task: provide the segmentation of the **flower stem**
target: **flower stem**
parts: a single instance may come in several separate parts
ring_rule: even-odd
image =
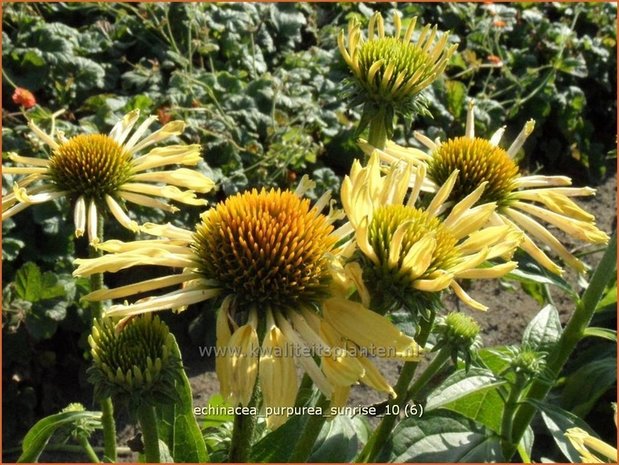
[[[116,424],[115,426],[113,402],[111,398],[107,397],[100,401],[102,416],[102,421],[104,441],[104,458],[112,462],[117,462]],[[103,288],[103,273],[94,273],[90,278],[91,292]],[[92,304],[93,320],[101,318],[103,311],[103,306],[101,301],[90,303]],[[102,242],[104,235],[104,217],[99,213],[97,220],[97,236]],[[95,247],[90,247],[89,257],[94,258],[102,256],[103,252]]]
[[[514,446],[514,442],[512,438],[513,424],[514,415],[517,407],[519,398],[526,383],[526,379],[519,375],[511,389],[503,411],[501,427],[501,433],[503,444],[503,450],[509,450]]]
[[[82,447],[88,456],[90,461],[93,463],[100,463],[100,460],[97,455],[89,441],[87,437],[83,435],[79,437],[79,441]]]
[[[376,457],[384,445],[385,441],[391,432],[396,423],[397,415],[385,415],[377,428],[370,437],[366,445],[357,458],[357,462],[370,462],[375,461]],[[397,397],[389,401],[390,406],[396,405],[401,408],[403,407],[408,399],[408,387],[420,362],[405,362],[403,366],[398,380],[394,389],[396,393]],[[422,319],[420,323],[419,333],[416,339],[418,344],[423,348],[426,344],[434,319],[434,312],[428,321]]]
[[[229,462],[233,463],[248,462],[249,460],[256,423],[257,419],[255,415],[250,414],[248,415],[236,414],[234,418],[233,430],[229,455]],[[256,382],[252,396],[248,405],[250,408],[257,405],[259,393],[258,383]]]
[[[411,386],[406,396],[407,400],[412,399],[423,389],[426,385],[443,367],[450,357],[450,349],[444,346],[435,356],[428,366],[419,377]]]
[[[369,126],[368,139],[368,143],[376,148],[380,149],[384,149],[386,145],[388,138],[388,131],[386,127],[385,116],[385,109],[381,106],[378,111],[371,120]]]
[[[288,460],[292,463],[299,463],[306,462],[310,456],[317,438],[327,418],[324,413],[330,403],[328,399],[321,393],[316,403],[316,407],[320,407],[323,411],[323,415],[309,415],[305,423],[301,434],[291,455]]]
[[[149,463],[160,463],[159,437],[158,436],[156,411],[154,406],[145,403],[138,408],[138,418],[142,432],[142,436],[144,447],[145,462]]]
[[[598,303],[602,296],[606,286],[612,279],[616,279],[616,259],[617,247],[615,234],[611,237],[606,251],[592,277],[588,287],[577,304],[576,309],[566,326],[555,348],[547,358],[547,371],[552,379],[556,379],[589,325]],[[521,402],[514,416],[513,426],[512,445],[505,452],[505,458],[508,462],[515,452],[516,447],[530,422],[537,411],[535,407],[529,403]],[[526,399],[543,400],[554,385],[554,383],[543,380],[535,380],[526,394]]]

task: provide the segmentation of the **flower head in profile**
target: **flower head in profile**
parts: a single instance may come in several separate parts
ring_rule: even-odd
[[[297,387],[295,361],[302,366],[317,386],[326,396],[339,401],[350,385],[360,381],[384,392],[393,393],[390,386],[361,350],[370,350],[384,356],[414,360],[419,359],[419,349],[413,339],[403,334],[385,318],[353,302],[349,302],[332,291],[333,262],[338,252],[337,242],[344,236],[331,225],[338,216],[333,211],[328,215],[321,213],[330,197],[324,196],[312,207],[309,201],[300,197],[306,186],[304,182],[296,192],[276,190],[253,190],[230,197],[204,213],[194,232],[170,226],[144,225],[144,230],[161,238],[131,242],[108,241],[97,246],[109,254],[96,259],[77,260],[76,276],[115,271],[138,265],[154,265],[182,268],[182,272],[109,290],[96,291],[89,296],[94,300],[123,298],[143,292],[168,288],[182,283],[182,288],[127,304],[111,306],[107,315],[125,316],[166,309],[180,309],[185,306],[215,298],[221,299],[216,328],[218,351],[216,369],[224,397],[234,403],[249,404],[258,377],[267,408],[294,406]],[[274,414],[267,421],[272,428],[280,425],[287,416]]]
[[[383,17],[377,12],[370,18],[367,39],[363,37],[359,23],[354,19],[349,23],[347,41],[342,30],[337,38],[340,52],[353,73],[355,86],[355,104],[366,104],[364,117],[368,118],[380,108],[384,117],[393,119],[395,111],[406,115],[416,109],[418,95],[435,80],[443,71],[457,46],[448,44],[448,34],[438,34],[436,26],[425,25],[414,40],[414,35],[417,17],[411,19],[405,31],[402,31],[401,17],[395,13],[393,19],[395,31],[393,36],[386,36]],[[391,122],[387,121],[387,127],[391,127]],[[360,130],[364,128],[362,120]]]
[[[470,297],[458,283],[457,279],[483,279],[500,277],[515,268],[516,263],[511,261],[484,266],[488,260],[511,254],[521,240],[521,234],[508,225],[484,227],[497,207],[495,202],[475,206],[486,191],[488,183],[484,183],[455,205],[447,216],[443,217],[446,202],[462,173],[454,171],[436,193],[427,206],[416,206],[425,175],[425,166],[420,164],[413,177],[411,165],[401,163],[390,167],[386,175],[382,175],[378,152],[371,155],[367,166],[363,167],[356,161],[342,185],[341,198],[348,218],[355,230],[357,252],[351,254],[354,260],[346,266],[358,288],[371,287],[371,292],[366,291],[361,297],[367,304],[370,295],[377,295],[396,306],[405,305],[415,314],[433,309],[438,300],[440,292],[450,287],[465,304],[483,311],[486,306]],[[406,198],[412,176],[414,188]]]
[[[448,199],[453,202],[461,201],[482,185],[487,185],[479,201],[496,203],[497,207],[489,219],[493,225],[508,225],[523,232],[525,236],[520,247],[530,255],[542,266],[554,273],[560,274],[562,270],[533,240],[546,246],[567,264],[580,272],[585,271],[585,265],[572,254],[542,223],[547,223],[575,238],[588,243],[603,244],[608,242],[608,235],[596,227],[594,216],[586,211],[573,201],[574,197],[594,195],[595,190],[588,187],[571,187],[571,179],[563,176],[522,175],[514,158],[534,128],[534,121],[528,122],[507,150],[497,146],[506,128],[501,128],[489,139],[475,137],[473,103],[468,110],[465,136],[449,139],[444,142],[430,140],[424,136],[416,134],[417,138],[431,150],[429,155],[415,149],[407,149],[393,144],[381,152],[381,158],[388,162],[399,160],[427,164],[427,173],[436,190],[444,184],[454,170],[461,171]]]
[[[139,119],[139,110],[134,110],[123,117],[113,128],[109,134],[83,134],[68,138],[60,133],[47,134],[31,120],[28,124],[33,133],[52,149],[48,159],[19,156],[12,152],[8,157],[19,166],[3,166],[3,174],[25,175],[13,185],[13,191],[2,198],[2,221],[33,205],[65,197],[74,205],[75,237],[81,237],[87,229],[90,243],[97,242],[97,219],[99,214],[107,210],[125,227],[134,231],[138,230],[138,224],[130,219],[124,207],[125,201],[174,213],[178,209],[166,201],[171,200],[190,205],[204,205],[205,201],[197,198],[195,192],[208,192],[214,185],[211,180],[197,171],[185,168],[151,171],[151,169],[177,165],[194,166],[201,160],[199,145],[172,145],[150,148],[155,144],[182,133],[186,125],[181,121],[173,121],[146,136],[147,130],[157,117],[149,117],[133,130]]]

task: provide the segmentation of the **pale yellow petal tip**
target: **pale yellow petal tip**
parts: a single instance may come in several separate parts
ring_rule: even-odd
[[[75,232],[75,237],[78,238],[82,237],[84,235],[85,231],[84,229],[76,229]]]

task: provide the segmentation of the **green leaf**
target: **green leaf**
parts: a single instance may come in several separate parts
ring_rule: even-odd
[[[449,111],[455,118],[459,118],[463,110],[467,94],[467,88],[461,81],[449,80],[445,82],[446,98],[446,106]]]
[[[305,423],[307,419],[300,415],[295,415],[277,429],[269,433],[254,445],[251,452],[250,462],[269,462],[276,463],[287,462],[293,450],[293,445],[297,443]]]
[[[502,455],[500,438],[482,425],[454,412],[440,411],[427,412],[422,418],[408,418],[398,424],[387,441],[381,455],[381,459],[392,462],[500,462],[504,460]]]
[[[617,287],[615,282],[615,285],[605,293],[601,300],[597,303],[596,311],[602,310],[604,308],[610,306],[615,306],[617,302]]]
[[[518,255],[518,267],[506,275],[505,278],[514,280],[526,284],[534,283],[544,285],[544,284],[556,286],[568,293],[570,297],[576,298],[579,296],[569,284],[569,283],[559,276],[549,272],[542,268],[530,257],[526,255]]]
[[[562,328],[557,309],[552,305],[549,304],[540,310],[540,311],[529,323],[525,329],[523,335],[522,344],[538,351],[547,352],[551,351],[556,345],[562,333]]]
[[[501,420],[504,404],[498,388],[506,382],[500,380],[490,371],[474,367],[469,370],[470,379],[467,379],[468,375],[462,370],[449,377],[428,399],[426,410],[436,410],[440,408],[447,409],[459,413],[465,417],[484,425],[489,429],[496,432],[500,431]],[[486,382],[491,384],[483,384]]]
[[[224,423],[231,422],[235,419],[233,415],[225,414],[212,414],[201,416],[201,426],[203,430],[210,427],[218,427]],[[217,393],[209,398],[206,408],[206,411],[221,412],[227,407],[232,407],[232,405],[224,401],[222,394]]]
[[[38,266],[32,262],[26,262],[15,275],[15,289],[18,296],[22,299],[32,302],[36,302],[40,298],[42,287],[42,282],[41,272]]]
[[[191,388],[187,377],[183,369],[178,367],[180,380],[175,382],[179,400],[172,404],[162,404],[157,407],[157,413],[159,421],[159,437],[166,443],[175,462],[188,462],[201,463],[208,462],[208,455],[203,437],[193,412],[193,405]],[[175,341],[172,353],[181,360],[181,353]]]
[[[467,372],[464,370],[459,370],[450,376],[436,389],[429,395],[425,409],[428,411],[442,407],[472,393],[474,393],[483,388],[494,387],[505,383],[505,380],[498,379],[490,370],[474,367]]]
[[[592,361],[582,366],[568,376],[565,385],[562,395],[561,404],[564,408],[583,418],[587,415],[602,395],[614,386],[615,386],[617,378],[617,362],[616,355]]]
[[[524,433],[518,446],[518,451],[524,463],[531,463],[531,455],[533,444],[535,439],[535,435],[533,429],[529,425]]]
[[[358,435],[357,431],[361,430],[367,436],[368,424],[363,421],[362,417],[357,416],[352,418],[343,415],[339,415],[325,422],[317,439],[308,462],[340,462],[347,463],[352,461],[356,455],[362,443]]]
[[[589,327],[584,330],[583,337],[591,336],[589,337],[597,337],[609,340],[613,342],[617,342],[617,331],[606,328],[594,327]]]
[[[81,420],[87,419],[93,421],[100,421],[101,417],[101,412],[81,411],[83,412],[67,412],[55,414],[39,420],[28,432],[24,438],[22,446],[22,454],[17,461],[20,463],[27,463],[36,462],[43,451],[54,432],[60,427]]]
[[[555,442],[564,455],[573,463],[581,463],[580,455],[565,436],[565,433],[569,428],[578,427],[586,431],[593,436],[597,438],[597,434],[581,419],[575,415],[556,406],[543,402],[532,400],[527,401],[539,409],[543,420],[546,426],[550,432]]]

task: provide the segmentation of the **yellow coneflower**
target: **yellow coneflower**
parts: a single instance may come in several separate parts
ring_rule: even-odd
[[[364,103],[364,119],[361,123],[360,131],[373,118],[382,118],[387,137],[391,136],[393,115],[397,112],[407,114],[416,109],[417,97],[427,87],[442,73],[457,46],[448,44],[448,34],[443,34],[437,39],[437,28],[427,25],[420,31],[416,40],[412,41],[417,19],[413,17],[402,36],[401,17],[396,13],[393,18],[395,30],[394,36],[385,36],[383,17],[377,12],[370,18],[367,41],[363,37],[359,25],[354,19],[349,22],[347,44],[342,30],[338,37],[338,44],[341,54],[353,73],[356,87],[352,98],[355,104]]]
[[[66,196],[74,205],[75,236],[80,238],[87,229],[90,243],[98,242],[97,223],[98,213],[106,209],[125,227],[134,231],[138,230],[138,224],[130,219],[123,207],[125,201],[174,213],[178,209],[162,200],[167,199],[191,205],[204,205],[206,201],[196,198],[195,192],[205,193],[213,188],[213,182],[201,173],[186,168],[158,171],[149,170],[170,165],[196,165],[201,159],[199,145],[171,145],[151,149],[141,156],[135,156],[155,144],[182,133],[186,124],[181,121],[174,121],[145,136],[146,131],[156,118],[152,116],[141,123],[129,138],[131,132],[139,119],[139,109],[126,114],[114,127],[108,135],[98,134],[81,134],[68,139],[62,133],[47,134],[32,121],[27,124],[35,135],[50,147],[51,153],[48,159],[19,156],[14,153],[9,154],[10,159],[21,166],[3,166],[3,174],[26,175],[22,179],[14,183],[12,192],[2,198],[2,220],[9,218],[30,206]]]
[[[511,254],[521,240],[522,234],[507,225],[484,227],[495,210],[495,202],[474,206],[482,197],[487,187],[485,182],[453,207],[450,214],[443,220],[440,215],[445,209],[445,202],[462,174],[455,170],[444,183],[426,207],[415,207],[425,175],[425,165],[419,165],[414,176],[414,188],[406,199],[412,172],[411,164],[393,165],[386,175],[382,176],[378,153],[374,152],[365,168],[355,161],[350,174],[343,181],[341,193],[342,202],[349,221],[355,230],[356,244],[361,253],[357,255],[359,265],[350,264],[346,267],[359,290],[369,283],[386,298],[394,298],[396,303],[421,312],[435,303],[439,292],[450,287],[466,305],[485,311],[487,307],[471,298],[456,281],[460,278],[486,279],[499,277],[514,269],[517,263],[511,261],[486,267],[481,267],[487,260]],[[365,290],[359,293],[367,305],[369,293]]]
[[[506,128],[501,128],[489,139],[475,137],[473,103],[468,109],[465,135],[442,142],[431,140],[417,133],[418,140],[428,147],[432,153],[426,154],[416,149],[409,149],[392,144],[379,154],[384,161],[405,160],[416,164],[427,163],[428,178],[433,182],[435,190],[446,181],[454,170],[459,170],[460,174],[452,190],[449,201],[458,202],[477,189],[483,183],[487,184],[480,202],[496,202],[497,210],[489,219],[495,225],[509,225],[525,233],[521,248],[534,258],[538,263],[553,273],[562,274],[562,268],[552,261],[536,244],[533,239],[547,246],[567,264],[580,272],[586,271],[585,265],[572,254],[539,220],[551,224],[571,236],[588,243],[603,244],[608,242],[608,235],[596,227],[594,217],[574,202],[571,198],[594,195],[596,190],[588,187],[571,187],[571,178],[563,176],[522,175],[518,166],[513,159],[533,130],[535,121],[528,121],[507,151],[497,146]]]
[[[358,381],[392,394],[393,390],[368,360],[366,354],[411,360],[419,359],[419,349],[413,339],[403,334],[385,318],[358,304],[332,294],[332,262],[338,252],[337,243],[343,236],[341,231],[335,231],[332,224],[338,215],[320,213],[330,199],[324,195],[313,208],[301,195],[307,184],[303,183],[296,192],[273,190],[250,191],[233,196],[204,213],[194,232],[169,225],[143,225],[144,231],[161,237],[159,239],[130,242],[108,241],[97,246],[109,254],[96,259],[76,260],[78,276],[102,272],[112,272],[138,265],[155,265],[182,268],[183,272],[109,290],[100,290],[89,295],[92,300],[115,299],[184,283],[181,289],[130,304],[112,306],[106,314],[113,316],[125,316],[166,309],[176,309],[213,298],[223,298],[217,317],[217,343],[219,353],[215,363],[222,394],[234,403],[248,405],[258,376],[266,407],[293,407],[298,385],[293,361],[302,366],[326,397],[341,396],[342,389]],[[267,421],[272,428],[286,420],[286,414],[273,414]],[[321,357],[320,365],[313,359],[314,354]]]

